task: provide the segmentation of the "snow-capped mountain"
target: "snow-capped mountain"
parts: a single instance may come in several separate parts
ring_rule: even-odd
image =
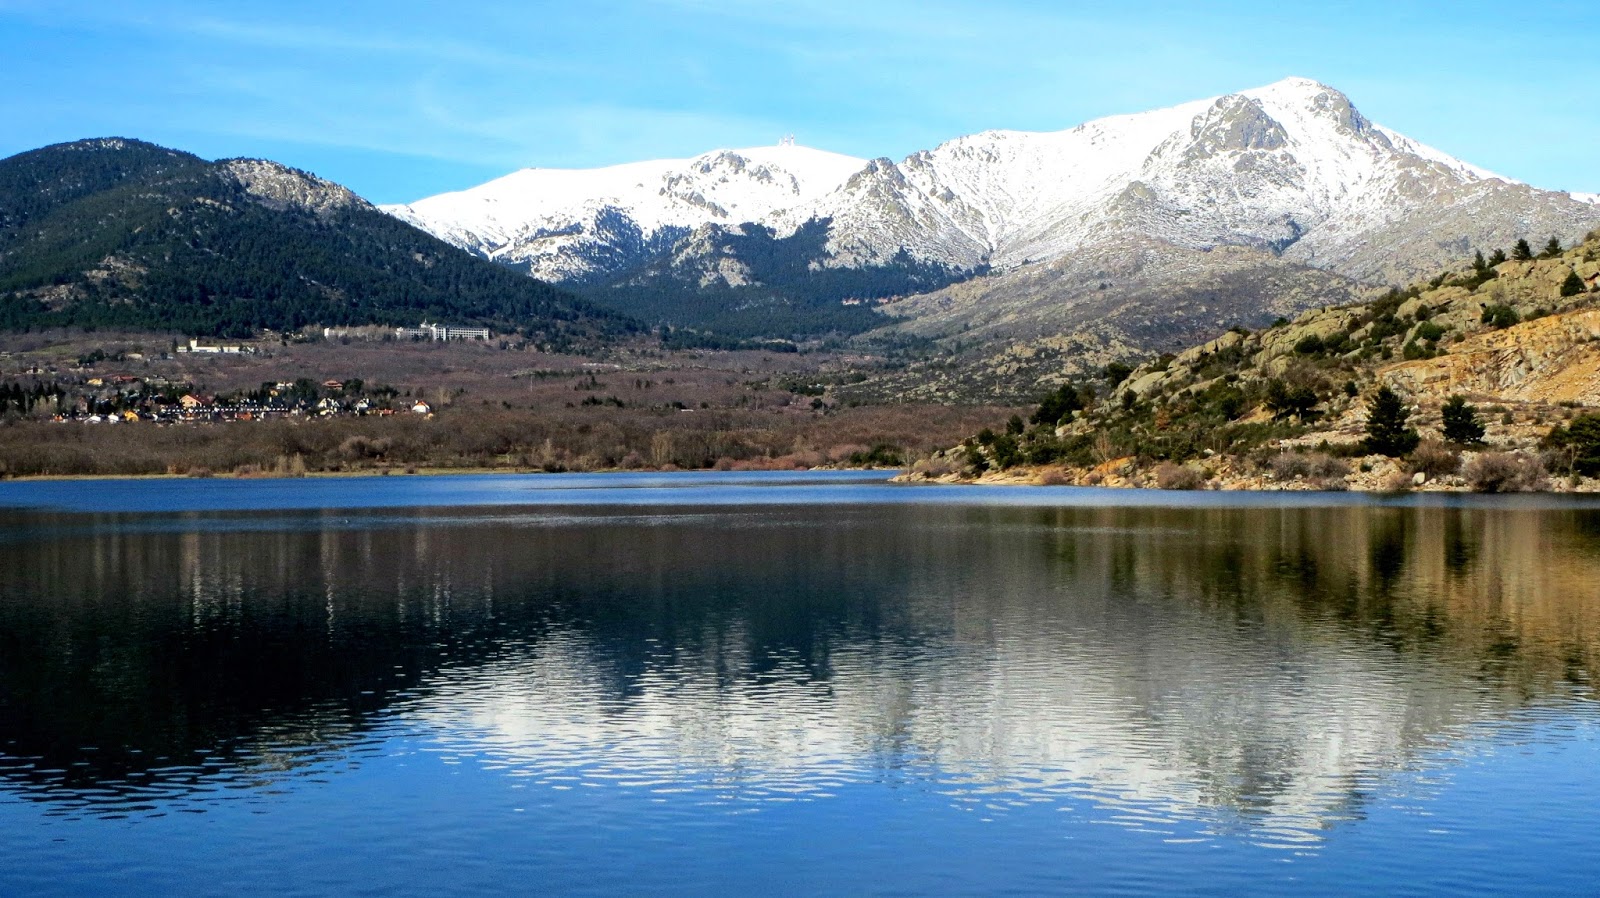
[[[1403,281],[1461,255],[1468,246],[1506,245],[1520,236],[1579,236],[1596,221],[1595,208],[1583,198],[1535,189],[1476,167],[1366,120],[1342,93],[1314,81],[1292,78],[1264,87],[1135,115],[1101,119],[1058,133],[991,131],[954,140],[896,163],[878,159],[835,193],[777,216],[785,229],[811,218],[832,218],[829,264],[860,265],[881,261],[905,249],[917,258],[964,268],[986,265],[1001,272],[1032,262],[1049,261],[1119,235],[1140,234],[1192,249],[1237,245],[1270,248],[1284,257],[1370,282]]]
[[[1138,114],[1100,119],[1060,132],[993,131],[962,137],[897,162],[865,161],[795,146],[712,152],[700,157],[575,171],[527,169],[470,190],[386,210],[459,246],[555,281],[591,281],[673,251],[695,229],[759,222],[782,238],[816,218],[831,222],[822,267],[864,267],[906,257],[959,270],[1004,272],[1134,234],[1185,249],[1252,246],[1368,283],[1403,282],[1480,247],[1506,246],[1519,237],[1573,239],[1600,222],[1596,195],[1543,191],[1478,168],[1365,119],[1343,93],[1309,79],[1291,78],[1264,87]],[[720,261],[710,268],[746,271]]]
[[[812,202],[833,190],[866,164],[864,160],[786,143],[770,147],[713,151],[694,158],[643,162],[587,170],[525,169],[465,191],[434,196],[408,205],[382,207],[388,212],[451,243],[488,258],[526,268],[533,276],[552,281],[580,281],[623,269],[654,253],[664,251],[699,226],[760,221],[781,209]]]

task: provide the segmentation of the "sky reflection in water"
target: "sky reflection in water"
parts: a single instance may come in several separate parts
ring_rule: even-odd
[[[228,887],[472,891],[536,878],[554,891],[711,891],[1282,890],[1335,893],[1359,883],[1443,894],[1493,885],[1572,892],[1600,853],[1594,824],[1597,717],[1590,689],[1600,645],[1600,513],[1580,504],[1331,502],[1310,508],[1219,497],[1190,507],[1007,506],[980,492],[975,505],[841,477],[800,503],[773,481],[705,483],[667,504],[635,480],[635,504],[475,505],[460,489],[434,494],[451,505],[403,508],[382,500],[336,510],[201,514],[149,510],[172,498],[138,494],[93,513],[19,509],[0,515],[0,891]],[[694,505],[719,490],[785,492]]]

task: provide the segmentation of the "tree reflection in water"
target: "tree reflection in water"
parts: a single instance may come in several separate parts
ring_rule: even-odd
[[[1372,782],[1467,728],[1552,704],[1586,708],[1600,640],[1600,514],[1574,509],[1349,506],[1326,508],[1035,508],[870,506],[737,509],[448,510],[143,517],[6,512],[0,527],[0,767],[6,789],[77,815],[207,804],[220,785],[281,788],[403,730],[425,729],[455,749],[542,781],[674,782],[719,799],[825,794],[843,782],[908,782],[947,793],[952,801],[1000,802],[1082,797],[1166,817],[1199,817],[1217,828],[1256,827],[1288,842],[1314,840],[1327,824],[1359,815]]]

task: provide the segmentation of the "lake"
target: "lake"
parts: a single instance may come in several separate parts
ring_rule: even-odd
[[[879,474],[638,474],[0,483],[0,895],[278,894],[1204,894],[1594,894],[1600,873],[1600,731],[1600,504],[1577,498],[1131,492],[1059,488],[901,486]]]

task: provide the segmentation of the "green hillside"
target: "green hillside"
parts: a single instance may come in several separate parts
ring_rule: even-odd
[[[0,160],[0,330],[68,326],[164,330],[239,337],[262,329],[291,330],[308,325],[402,324],[431,319],[517,329],[555,345],[636,328],[631,319],[456,249],[382,213],[343,187],[273,163],[250,160],[207,161],[189,154],[130,139],[94,139],[48,147]]]

